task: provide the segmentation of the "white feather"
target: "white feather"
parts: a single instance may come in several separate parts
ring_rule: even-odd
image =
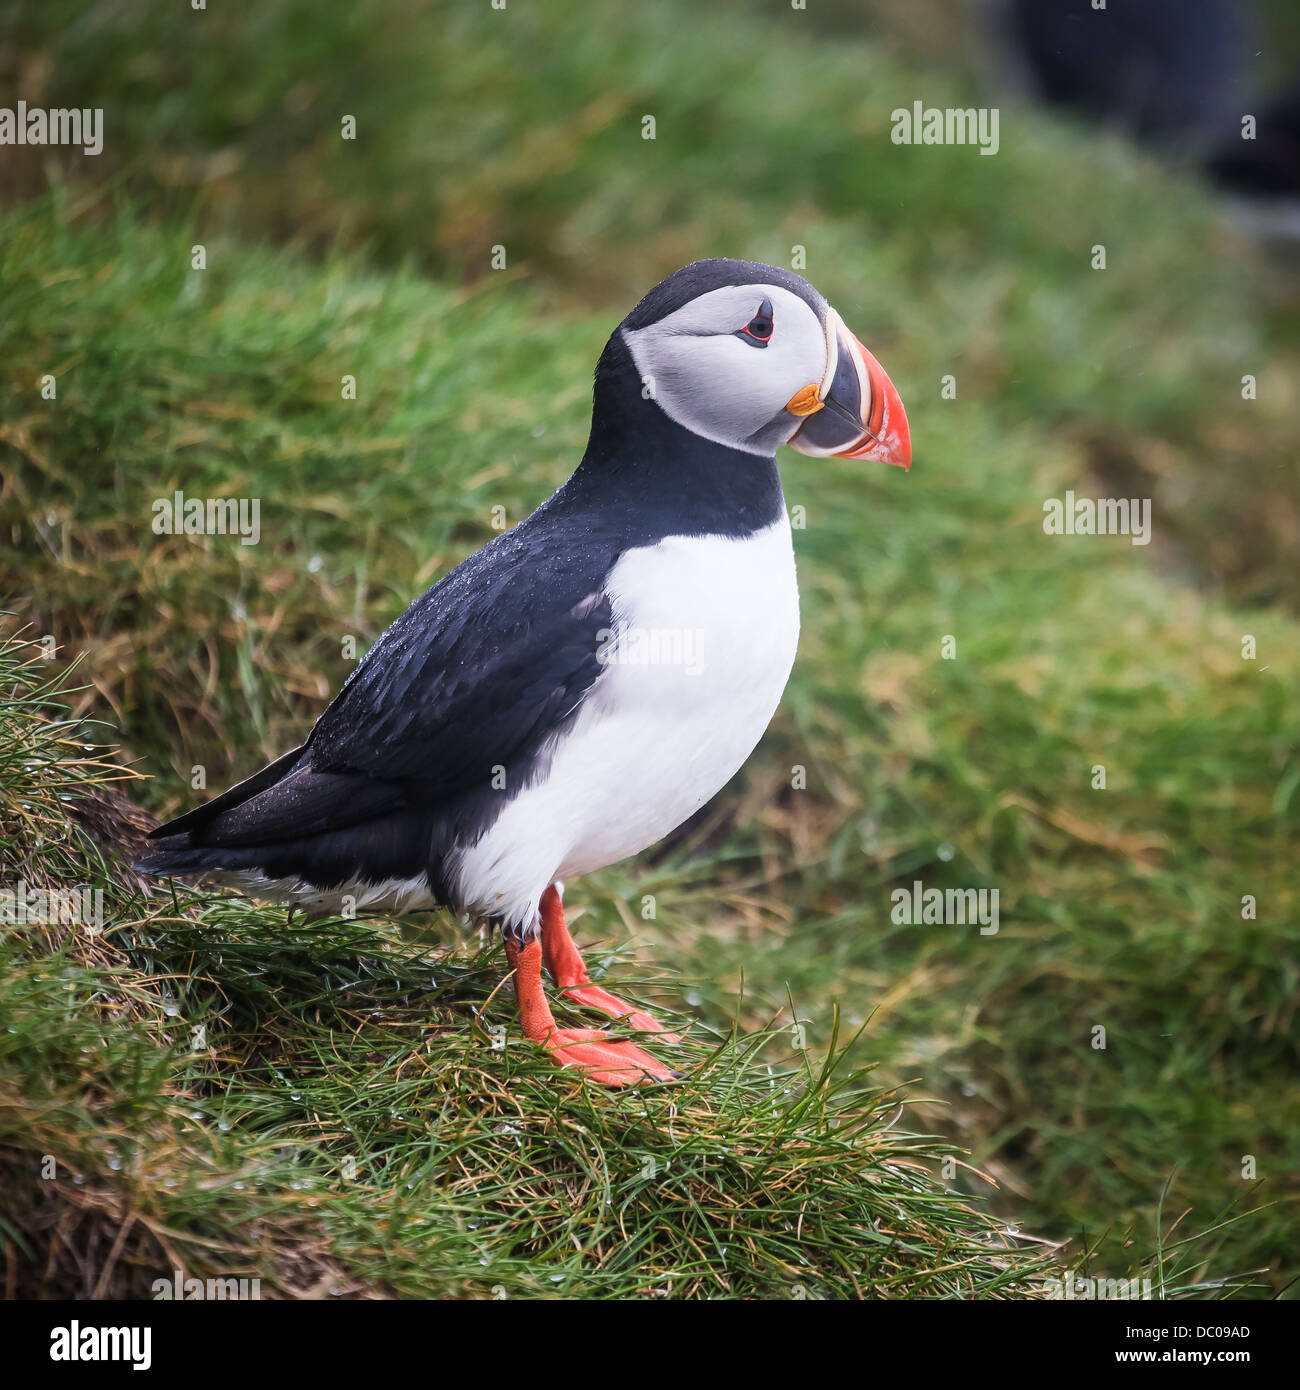
[[[409,912],[436,906],[427,873],[422,872],[406,879],[390,879],[373,882],[355,878],[339,886],[327,888],[317,887],[297,877],[272,879],[259,871],[217,871],[211,875],[212,881],[226,883],[255,897],[289,904],[313,914],[332,914],[370,911]]]

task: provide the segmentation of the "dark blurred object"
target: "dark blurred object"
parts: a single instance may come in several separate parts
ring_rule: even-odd
[[[84,830],[99,850],[114,878],[127,886],[146,893],[156,890],[158,885],[129,867],[131,860],[147,850],[149,833],[161,822],[152,813],[138,806],[124,795],[107,787],[89,785],[67,804],[68,815]]]
[[[1091,0],[1008,0],[1004,8],[1005,35],[1042,101],[1066,105],[1145,137],[1181,144],[1197,144],[1219,136],[1240,117],[1247,84],[1247,63],[1255,29],[1252,7],[1242,0],[1108,0],[1106,8],[1095,9]]]
[[[1247,0],[1108,0],[1105,8],[1093,9],[1093,0],[989,0],[984,11],[1002,58],[1004,80],[1047,103],[1065,106],[1148,142],[1165,152],[1198,161],[1213,180],[1240,200],[1237,207],[1243,229],[1263,237],[1300,238],[1300,80],[1294,79],[1269,100],[1256,87],[1257,38],[1264,16]],[[1246,117],[1254,118],[1253,132],[1245,129]]]
[[[1206,163],[1215,180],[1236,192],[1271,198],[1300,196],[1300,81],[1294,81],[1258,111],[1254,139],[1242,139],[1240,128],[1226,137],[1217,147]]]

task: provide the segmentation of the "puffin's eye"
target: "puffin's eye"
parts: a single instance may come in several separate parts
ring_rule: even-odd
[[[754,347],[766,347],[774,331],[773,307],[770,300],[764,299],[754,317],[742,328],[736,331],[735,335]]]

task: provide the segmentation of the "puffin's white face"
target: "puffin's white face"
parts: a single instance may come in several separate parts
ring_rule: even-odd
[[[724,286],[701,295],[644,329],[625,331],[626,341],[646,388],[669,417],[698,435],[735,448],[769,455],[797,431],[802,420],[783,408],[803,387],[823,381],[828,361],[827,333],[813,307],[791,292],[774,284]]]
[[[845,327],[837,312],[818,298],[818,308],[780,284],[758,283],[727,285],[702,293],[648,326],[621,330],[646,392],[673,421],[699,436],[735,449],[770,457],[781,443],[813,456],[869,456],[906,467],[910,464],[910,444],[902,404],[882,368]]]

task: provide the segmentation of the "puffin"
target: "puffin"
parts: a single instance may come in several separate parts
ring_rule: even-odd
[[[208,879],[316,916],[445,908],[501,930],[524,1036],[591,1081],[614,1087],[669,1081],[681,1075],[629,1038],[602,1028],[557,1027],[542,980],[544,964],[562,997],[669,1045],[679,1040],[653,1016],[592,982],[564,919],[564,883],[650,848],[708,803],[746,762],[776,711],[796,655],[800,612],[791,529],[775,455],[782,444],[810,457],[839,456],[910,468],[910,434],[902,401],[884,370],[811,283],[782,267],[712,258],[682,267],[648,292],[611,334],[595,369],[590,438],[578,468],[535,512],[461,561],[407,608],[363,657],[301,744],[213,800],[155,829],[137,869],[148,876]]]

